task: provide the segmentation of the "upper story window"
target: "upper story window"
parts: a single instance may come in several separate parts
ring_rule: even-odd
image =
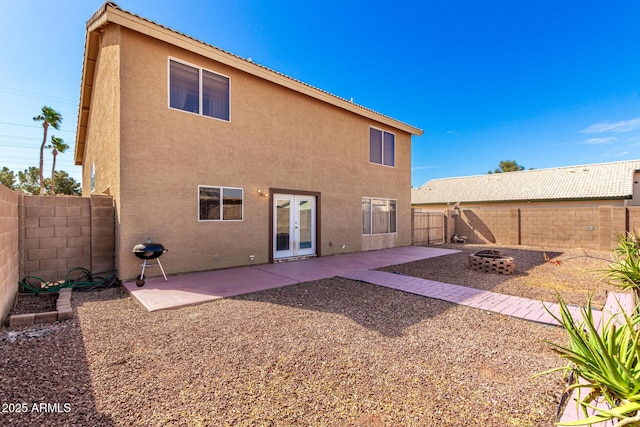
[[[394,134],[371,127],[370,130],[370,162],[393,167],[395,166],[395,136]]]
[[[172,108],[229,121],[230,103],[230,78],[198,67],[188,65],[174,60],[169,60],[169,106]]]

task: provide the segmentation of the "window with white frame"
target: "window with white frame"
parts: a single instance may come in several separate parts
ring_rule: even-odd
[[[391,133],[378,129],[370,127],[370,162],[393,167],[395,166],[395,135]]]
[[[243,190],[240,188],[222,187],[206,186],[198,186],[199,212],[199,221],[243,221]]]
[[[230,79],[226,76],[170,59],[169,64],[169,107],[219,119],[229,121],[230,101]]]
[[[362,235],[375,234],[388,234],[397,232],[397,200],[392,199],[370,198],[362,198]]]

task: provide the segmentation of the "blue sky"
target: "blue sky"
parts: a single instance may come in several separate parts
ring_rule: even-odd
[[[124,9],[332,93],[425,130],[424,135],[413,139],[412,186],[419,186],[433,178],[483,174],[497,167],[501,160],[514,160],[525,167],[541,168],[635,159],[640,159],[640,1],[468,1],[325,1],[321,2],[220,0],[216,1],[121,0],[116,3]],[[58,158],[59,167],[80,181],[80,168],[72,165],[84,44],[85,23],[103,2],[86,0],[3,0],[0,22],[0,164],[16,171],[37,165],[42,128],[32,120],[44,104],[55,108],[65,117],[60,131],[52,131],[72,147]],[[51,155],[45,157],[45,170],[51,170]]]

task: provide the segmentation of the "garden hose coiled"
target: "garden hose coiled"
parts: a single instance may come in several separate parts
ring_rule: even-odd
[[[117,270],[113,270],[97,273],[93,273],[87,269],[82,267],[76,267],[68,271],[64,280],[52,282],[48,282],[37,276],[27,276],[18,282],[23,291],[37,294],[44,293],[56,293],[65,288],[71,288],[75,291],[89,291],[106,289],[115,286],[120,285],[120,281],[117,277]]]

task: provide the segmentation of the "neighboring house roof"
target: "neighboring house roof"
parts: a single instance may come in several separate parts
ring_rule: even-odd
[[[558,201],[563,200],[616,199],[630,199],[633,195],[634,173],[640,169],[640,160],[615,162],[532,170],[430,180],[419,188],[412,189],[412,204],[440,204],[464,202]]]
[[[166,27],[122,9],[116,4],[112,2],[105,2],[86,23],[87,30],[82,77],[75,152],[75,165],[81,165],[83,160],[84,146],[86,138],[86,130],[91,102],[93,79],[99,46],[99,40],[97,30],[108,23],[114,23],[176,46],[180,47],[258,77],[359,115],[408,133],[419,136],[423,134],[423,130],[402,122],[300,81],[241,57]]]

